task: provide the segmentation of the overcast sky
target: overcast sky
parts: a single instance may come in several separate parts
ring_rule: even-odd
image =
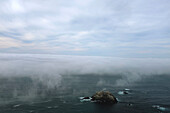
[[[97,56],[129,57],[147,57],[170,58],[170,0],[0,0],[0,53],[43,53],[63,55],[74,55]]]

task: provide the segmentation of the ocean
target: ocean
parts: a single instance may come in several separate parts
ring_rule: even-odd
[[[169,71],[170,67],[170,59],[132,59],[112,58],[90,57],[64,56],[46,55],[35,55],[1,54],[0,57],[0,113],[170,113],[170,75]],[[118,99],[118,103],[111,105],[107,105],[99,104],[89,101],[82,101],[80,97],[90,97],[98,91],[109,91]],[[126,92],[127,94],[123,93]]]

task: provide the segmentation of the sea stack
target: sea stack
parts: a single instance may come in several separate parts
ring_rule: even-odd
[[[117,100],[113,95],[113,94],[108,91],[98,91],[100,92],[96,92],[96,94],[95,94],[91,97],[93,102],[94,100],[96,103],[107,104],[114,104],[118,102]]]

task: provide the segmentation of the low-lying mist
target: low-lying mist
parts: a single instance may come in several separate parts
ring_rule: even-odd
[[[111,85],[116,86],[120,86],[131,85],[136,82],[144,78],[151,76],[155,76],[159,75],[163,76],[166,75],[170,75],[170,59],[152,58],[123,58],[101,57],[79,56],[67,56],[59,55],[23,54],[0,54],[0,88],[1,92],[5,91],[11,93],[5,98],[16,98],[20,97],[21,100],[26,99],[32,98],[38,95],[43,96],[44,93],[37,89],[45,89],[42,91],[47,92],[48,89],[61,89],[62,84],[62,80],[64,76],[72,77],[77,76],[84,76],[88,75],[97,77],[100,76],[104,77],[105,76],[118,76],[118,79]],[[100,85],[107,84],[105,80],[100,79],[95,86]],[[23,90],[22,92],[19,90]]]

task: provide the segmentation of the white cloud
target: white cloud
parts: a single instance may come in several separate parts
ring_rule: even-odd
[[[26,40],[33,40],[35,38],[34,34],[30,33],[26,33],[25,35],[24,33],[23,39]]]
[[[21,42],[14,39],[13,39],[6,37],[0,37],[0,49],[3,48],[17,47],[21,47],[22,45],[22,43]]]
[[[27,43],[29,44],[26,43],[23,43],[22,41],[8,37],[1,37],[0,35],[0,49],[7,48],[14,48],[12,47],[16,48],[29,47],[34,45],[32,44]]]
[[[24,12],[24,7],[22,7],[22,6],[19,1],[20,0],[11,0],[11,10],[15,12],[16,13],[20,12]]]
[[[69,1],[49,0],[51,1],[33,0],[26,1],[24,0],[7,0],[3,1],[0,1],[0,33],[4,35],[1,36],[7,36],[12,34],[19,34],[12,37],[22,41],[29,41],[34,45],[42,45],[43,42],[43,48],[56,49],[57,52],[59,47],[63,50],[85,50],[91,54],[90,50],[98,48],[98,49],[102,49],[100,53],[110,50],[114,49],[118,49],[124,47],[124,49],[130,48],[133,44],[136,48],[135,52],[139,46],[154,47],[169,47],[166,45],[162,45],[159,43],[152,41],[154,40],[158,40],[164,37],[169,37],[169,34],[166,32],[170,26],[170,24],[168,20],[170,11],[169,10],[170,5],[169,5],[168,1],[160,1],[162,0],[155,1],[151,0],[149,1],[137,0],[139,1],[131,0],[133,1],[120,0],[116,1],[108,0],[104,1],[100,0],[93,0],[81,1],[77,0]],[[168,42],[169,42],[169,38],[163,38]],[[32,45],[29,49],[34,49]],[[140,39],[140,42],[137,40]]]

